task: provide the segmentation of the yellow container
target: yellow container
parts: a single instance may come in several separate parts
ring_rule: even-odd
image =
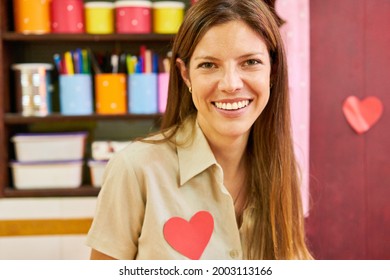
[[[14,15],[15,31],[19,33],[34,34],[41,34],[50,32],[50,4],[51,0],[13,0],[14,10]]]
[[[173,1],[160,1],[162,2],[157,2],[153,4],[153,30],[155,33],[166,34],[173,34],[177,32],[183,20],[184,16],[184,12],[185,4],[181,2]]]
[[[95,77],[96,111],[99,114],[123,114],[127,113],[127,95],[126,78],[126,74],[120,73],[116,74],[108,73],[103,74],[96,74]]]
[[[89,2],[85,4],[85,14],[86,28],[86,32],[92,34],[110,34],[114,32],[114,4],[111,2]]]

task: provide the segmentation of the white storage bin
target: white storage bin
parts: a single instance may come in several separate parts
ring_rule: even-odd
[[[76,188],[82,185],[82,171],[83,161],[79,160],[80,161],[70,161],[48,162],[34,162],[30,163],[18,162],[11,162],[10,164],[12,171],[14,186],[17,189],[31,189],[64,188]]]
[[[17,134],[10,139],[14,142],[16,155],[16,160],[20,162],[52,161],[78,160],[83,159],[87,134],[87,132],[74,132],[70,133],[39,133]]]
[[[107,160],[111,158],[113,154],[121,150],[128,145],[132,141],[94,141],[92,144],[92,158],[95,160]]]
[[[96,187],[101,187],[102,184],[104,171],[108,161],[104,160],[91,160],[87,162],[90,169],[91,181],[93,186]]]

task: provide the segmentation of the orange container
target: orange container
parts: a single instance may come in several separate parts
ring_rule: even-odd
[[[22,33],[41,34],[50,32],[50,4],[51,0],[13,0],[14,8],[14,14],[15,32]]]
[[[96,105],[96,112],[99,114],[127,114],[127,97],[126,78],[126,74],[120,73],[118,74],[107,73],[103,74],[95,74],[95,83]]]

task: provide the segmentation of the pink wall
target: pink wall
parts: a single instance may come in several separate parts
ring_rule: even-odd
[[[308,214],[309,206],[309,135],[310,103],[310,46],[309,27],[310,23],[309,8],[309,0],[278,0],[276,3],[276,9],[279,16],[287,22],[280,28],[285,41],[289,67],[289,77],[291,100],[292,121],[296,155],[301,168],[303,177],[302,188],[302,195],[305,213]]]
[[[387,29],[390,25],[390,0],[310,0],[310,64],[311,68],[310,77],[310,201],[310,214],[307,220],[307,226],[309,241],[316,258],[321,259],[390,259],[390,115],[388,111],[390,107],[390,33]],[[361,100],[373,95],[383,103],[384,113],[377,123],[366,133],[358,134],[351,128],[343,114],[343,104],[349,96],[355,96]]]

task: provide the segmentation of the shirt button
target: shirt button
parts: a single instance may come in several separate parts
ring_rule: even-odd
[[[239,256],[239,251],[237,250],[231,250],[229,253],[230,257],[233,259],[237,259]]]

